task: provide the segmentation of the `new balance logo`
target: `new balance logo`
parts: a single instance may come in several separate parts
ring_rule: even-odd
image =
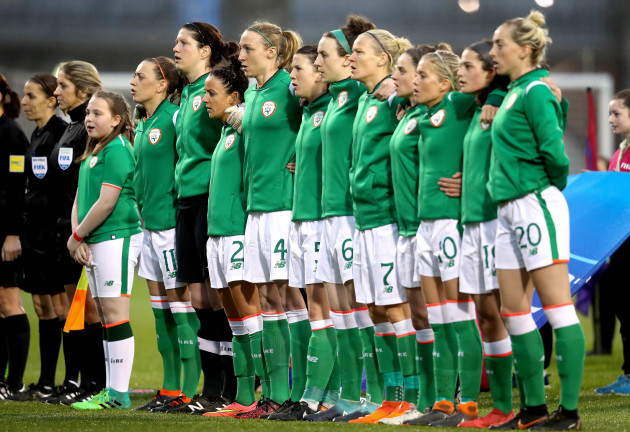
[[[205,409],[200,402],[196,402],[194,405],[192,402],[188,404],[188,407],[193,413],[197,411],[205,411]]]
[[[532,248],[530,251],[529,255],[532,256],[536,255],[538,252],[537,248]]]
[[[113,280],[108,280],[110,281],[107,281],[103,284],[108,287],[109,287],[113,286],[114,282]]]

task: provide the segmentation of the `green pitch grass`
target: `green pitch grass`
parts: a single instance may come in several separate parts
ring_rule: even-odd
[[[0,431],[62,431],[66,432],[83,431],[140,431],[155,432],[179,430],[192,431],[205,431],[219,427],[222,432],[239,432],[246,428],[253,431],[275,431],[282,427],[285,432],[322,432],[331,428],[351,430],[367,429],[394,430],[397,426],[294,422],[282,423],[259,420],[210,419],[198,416],[158,414],[120,410],[111,410],[95,412],[81,412],[65,406],[54,406],[33,402],[0,402]],[[587,356],[579,408],[582,419],[583,429],[591,431],[630,431],[630,399],[619,396],[596,396],[593,391],[597,387],[611,383],[621,372],[621,344],[617,336],[612,356]],[[134,367],[131,379],[131,389],[160,389],[162,369],[160,357],[157,351],[153,317],[146,285],[142,279],[136,278],[131,301],[131,320],[136,342]],[[39,360],[37,319],[33,311],[30,296],[24,295],[22,300],[31,320],[32,336],[28,367],[24,379],[25,383],[35,382],[39,375]],[[550,368],[552,389],[547,390],[548,404],[551,410],[556,408],[559,396],[559,381],[554,361]],[[491,408],[490,393],[482,393],[479,400],[480,412],[485,415]],[[587,350],[592,347],[592,332],[590,319],[583,319]],[[133,393],[131,397],[132,406],[140,406],[154,395]],[[57,371],[57,382],[63,379],[63,363],[62,358]],[[515,407],[519,403],[515,396]]]

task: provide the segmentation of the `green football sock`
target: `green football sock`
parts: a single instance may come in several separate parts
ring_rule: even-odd
[[[396,336],[397,354],[399,363],[403,378],[403,387],[402,400],[415,404],[418,398],[418,393],[419,381],[416,369],[416,349],[415,344],[416,332],[413,327],[411,319],[407,319],[392,324],[395,330]]]
[[[335,363],[336,357],[336,341],[334,331],[331,320],[323,320],[321,321],[313,322],[314,327],[311,336],[307,354],[306,383],[306,388],[302,395],[294,397],[293,390],[292,391],[291,399],[295,401],[300,400],[304,400],[310,402],[319,402],[323,400],[323,395],[328,386]]]
[[[546,403],[543,378],[544,368],[544,352],[542,340],[538,328],[527,333],[519,335],[511,335],[513,353],[516,372],[522,383],[526,406],[540,406]]]
[[[177,326],[177,330],[182,372],[182,379],[181,392],[186,396],[191,398],[196,394],[199,381],[201,374],[201,365],[197,334],[199,327],[199,321],[195,311],[192,312],[174,312],[173,317]],[[189,308],[192,311],[192,307]]]
[[[416,331],[417,367],[419,378],[419,392],[417,404],[418,411],[422,412],[427,408],[431,408],[436,400],[436,392],[434,376],[433,356],[434,342],[434,333],[432,329],[424,329]]]
[[[436,384],[436,401],[446,400],[453,401],[455,393],[457,377],[457,342],[453,327],[450,322],[445,324],[431,324],[434,332],[434,377]]]
[[[577,406],[584,368],[585,344],[583,331],[580,324],[576,324],[560,328],[554,330],[556,341],[555,346],[557,365],[561,384],[560,405],[569,410],[577,409]]]
[[[369,327],[361,328],[359,331],[361,339],[363,355],[363,365],[365,369],[366,381],[366,394],[372,403],[380,405],[383,400],[383,376],[379,373],[377,359],[375,354],[374,335],[374,327]]]
[[[419,375],[411,375],[403,378],[403,400],[411,404],[416,404],[418,400],[419,394]]]
[[[324,397],[322,401],[321,401],[327,408],[338,403],[340,399],[340,392],[341,382],[339,372],[339,362],[336,356],[337,347],[335,342],[335,357],[333,363],[333,368],[330,374],[329,380],[324,393]],[[333,330],[333,340],[337,341],[336,340],[334,332],[334,329],[330,329]]]
[[[237,403],[247,406],[251,405],[255,400],[255,377],[254,364],[251,351],[251,346],[250,335],[246,333],[238,335],[234,334],[232,339],[233,355],[234,373],[237,378],[237,391],[235,399]]]
[[[262,336],[265,364],[270,383],[270,391],[269,398],[275,402],[281,404],[289,398],[289,374],[290,338],[288,322],[284,314],[279,315],[271,315],[269,319],[264,319],[268,316],[263,313],[263,332]],[[285,317],[282,319],[277,319],[280,317]]]
[[[262,330],[254,333],[250,334],[250,343],[252,358],[254,365],[255,374],[259,377],[262,389],[262,395],[270,398],[270,388],[269,379],[263,353],[263,344],[262,340],[263,334]]]
[[[379,368],[380,373],[383,374],[385,385],[385,401],[402,401],[402,392],[403,376],[400,369],[400,364],[398,360],[398,349],[394,327],[390,322],[385,323],[378,323],[374,325],[375,332],[375,336],[374,340]]]
[[[181,364],[177,332],[177,327],[172,314],[168,306],[166,308],[154,307],[152,309],[155,318],[155,322],[157,341],[157,348],[162,358],[163,370],[163,380],[162,389],[170,391],[181,391],[181,385],[180,379],[181,375]],[[155,302],[157,306],[169,305],[166,297],[157,297],[151,296],[151,300],[159,299],[159,302]]]
[[[330,311],[331,317],[335,326],[335,334],[339,349],[337,350],[339,375],[342,383],[341,393],[340,397],[346,400],[359,401],[361,396],[361,388],[363,372],[361,337],[353,316],[347,316],[348,313],[344,314]],[[345,320],[350,321],[348,325]]]
[[[507,415],[512,409],[512,384],[513,358],[511,344],[509,337],[503,340],[495,342],[483,342],[483,346],[485,354],[485,364],[490,390],[493,400],[493,408],[497,409]]]
[[[465,403],[473,401],[476,402],[479,394],[482,373],[483,357],[483,352],[481,342],[480,333],[474,320],[452,322],[456,337],[458,348],[457,352],[458,368],[458,373],[460,382],[461,396],[461,402]]]
[[[294,313],[302,311],[288,311],[287,314],[290,320],[289,324],[290,338],[291,366],[292,377],[291,400],[300,400],[305,388],[307,376],[307,352],[309,348],[309,341],[311,337],[311,327],[308,318],[308,312],[304,309],[304,313],[299,315]]]

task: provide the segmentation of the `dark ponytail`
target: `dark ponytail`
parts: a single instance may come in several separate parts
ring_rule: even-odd
[[[241,68],[241,63],[237,58],[233,57],[230,60],[223,63],[211,71],[210,75],[214,76],[221,80],[227,91],[227,93],[238,92],[239,96],[240,102],[244,102],[244,94],[249,85],[248,79]]]
[[[214,26],[208,23],[202,22],[191,22],[182,26],[182,28],[188,30],[194,40],[198,42],[198,47],[209,46],[211,50],[208,67],[212,68],[218,64],[224,59],[232,57],[238,53],[239,47],[236,42],[224,42],[220,31]]]
[[[20,99],[19,95],[15,91],[11,90],[10,86],[8,82],[4,76],[0,74],[0,99],[4,113],[8,117],[15,119],[18,118],[21,110]]]

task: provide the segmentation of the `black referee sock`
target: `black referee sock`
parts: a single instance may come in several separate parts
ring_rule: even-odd
[[[200,323],[200,327],[197,334],[198,336],[201,361],[201,367],[204,377],[204,381],[202,394],[210,398],[220,397],[222,388],[220,345],[217,328],[215,314],[210,307],[205,309],[194,309],[197,315]]]
[[[85,362],[85,368],[82,368],[82,374],[85,369],[85,376],[82,376],[82,385],[84,388],[86,383],[90,387],[101,389],[105,388],[106,382],[105,358],[103,342],[103,328],[100,322],[86,325],[86,338],[87,358]]]
[[[60,322],[58,318],[44,320],[39,319],[39,337],[40,359],[41,363],[40,374],[38,384],[44,386],[54,387],[55,381],[55,375],[62,337],[61,332]]]
[[[237,380],[234,374],[233,356],[232,347],[232,332],[227,318],[223,309],[221,310],[215,311],[215,317],[217,324],[218,337],[221,345],[221,364],[222,396],[227,399],[234,400],[236,396],[237,384]]]
[[[23,385],[23,377],[26,366],[30,342],[30,325],[26,313],[5,318],[4,323],[6,329],[12,329],[7,333],[8,345],[9,371],[6,382],[13,389],[20,389]]]
[[[8,354],[7,339],[6,328],[4,324],[4,319],[0,317],[0,382],[4,382],[6,377],[8,362]]]
[[[79,375],[82,355],[81,353],[84,348],[84,342],[86,330],[72,330],[68,332],[63,332],[62,338],[63,346],[63,351],[65,362],[65,373],[63,385],[68,386],[70,382],[77,383],[79,382]],[[65,326],[65,320],[60,320],[61,328]]]

